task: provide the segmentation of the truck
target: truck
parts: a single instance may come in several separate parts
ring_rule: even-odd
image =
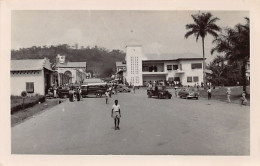
[[[103,93],[104,95],[105,93],[108,89],[108,87],[107,83],[88,83],[90,84],[82,85],[81,86],[81,93],[82,97],[85,97],[89,95],[95,95],[97,97],[102,97]]]

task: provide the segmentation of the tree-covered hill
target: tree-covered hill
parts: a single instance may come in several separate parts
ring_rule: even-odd
[[[65,44],[61,45],[53,46],[46,47],[48,46],[39,47],[35,46],[28,48],[22,48],[18,50],[12,50],[11,53],[11,59],[33,59],[46,58],[50,59],[51,63],[55,63],[55,61],[57,54],[64,55],[66,56],[66,61],[79,62],[86,62],[87,64],[87,69],[88,71],[92,71],[96,74],[101,77],[107,77],[112,75],[116,70],[115,62],[118,61],[123,61],[125,58],[125,54],[123,51],[119,50],[114,50],[110,51],[104,48],[95,46],[96,47],[90,48],[90,47],[78,49],[72,49],[69,45]]]

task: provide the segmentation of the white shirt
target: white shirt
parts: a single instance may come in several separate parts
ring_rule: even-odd
[[[109,95],[109,92],[105,92],[105,94],[108,98]]]
[[[119,104],[115,105],[115,104],[112,106],[113,112],[118,112],[120,108],[120,105]]]

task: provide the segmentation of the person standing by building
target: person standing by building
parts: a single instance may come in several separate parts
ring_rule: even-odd
[[[226,91],[227,96],[227,100],[230,104],[231,101],[230,99],[231,93],[231,89],[229,88],[227,88],[227,93]]]
[[[112,107],[111,117],[115,119],[114,120],[115,130],[120,130],[119,124],[120,122],[121,114],[120,110],[121,112],[120,107],[119,103],[118,105],[118,100],[115,100],[115,103]]]
[[[107,103],[108,105],[108,99],[110,94],[108,90],[105,92],[106,105]]]
[[[211,98],[211,87],[209,87],[207,91],[208,95],[208,100],[212,99]]]
[[[247,103],[246,95],[245,91],[243,91],[241,99],[241,103],[242,105],[246,105]]]
[[[135,93],[135,86],[133,84],[133,93]]]
[[[81,97],[80,96],[80,88],[77,88],[76,94],[77,98],[77,101],[80,101]]]

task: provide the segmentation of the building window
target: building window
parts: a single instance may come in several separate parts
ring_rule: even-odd
[[[144,72],[148,72],[149,71],[149,67],[147,66],[142,66],[142,71]]]
[[[173,65],[173,70],[177,70],[178,69],[178,65]]]
[[[192,63],[191,65],[191,69],[202,69],[202,63]]]
[[[199,82],[199,77],[198,76],[194,76],[193,79],[194,82]]]
[[[192,77],[187,77],[187,82],[192,82]]]
[[[29,93],[34,93],[34,82],[26,82],[26,92]]]
[[[167,70],[172,70],[172,65],[167,65]]]

